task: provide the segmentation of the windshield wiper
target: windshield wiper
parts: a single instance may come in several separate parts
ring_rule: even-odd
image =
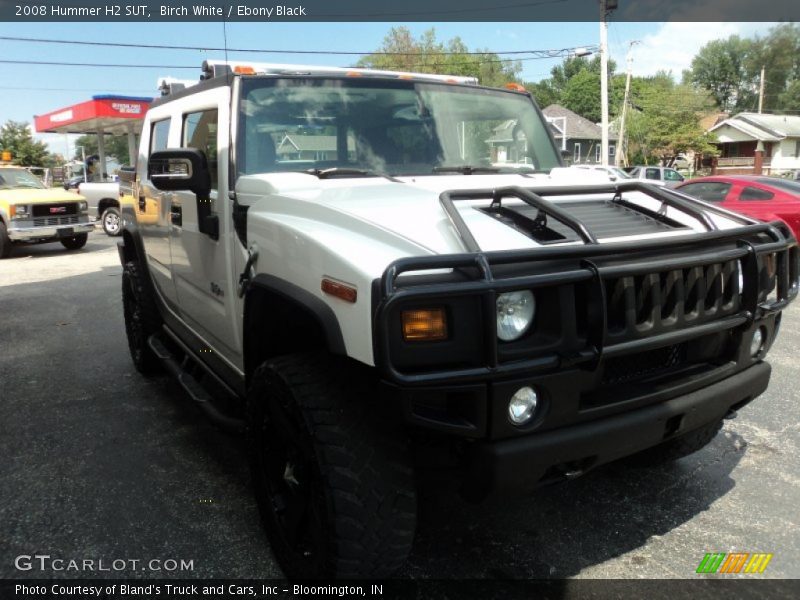
[[[399,180],[386,173],[374,170],[363,169],[342,167],[333,167],[326,169],[319,169],[315,168],[309,169],[303,172],[315,175],[320,179],[324,179],[332,177],[342,176],[346,177],[351,176],[378,177],[382,177],[394,182],[401,182]]]
[[[437,173],[444,172],[454,172],[469,175],[477,173],[499,173],[501,169],[499,167],[483,166],[461,165],[444,165],[433,167],[433,172]]]

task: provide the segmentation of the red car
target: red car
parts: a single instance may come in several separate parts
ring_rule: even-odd
[[[713,176],[694,179],[678,185],[673,189],[708,202],[717,204],[726,209],[732,210],[753,218],[765,221],[782,220],[791,228],[797,238],[800,239],[800,182],[762,176],[737,175],[735,176]]]

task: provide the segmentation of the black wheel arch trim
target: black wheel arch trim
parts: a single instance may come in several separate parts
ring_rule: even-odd
[[[329,351],[334,354],[347,356],[344,340],[338,320],[332,308],[322,300],[306,290],[292,283],[272,275],[264,274],[258,274],[251,281],[249,285],[245,303],[245,320],[248,316],[247,301],[254,288],[259,288],[275,294],[290,303],[297,305],[315,317],[325,337]]]

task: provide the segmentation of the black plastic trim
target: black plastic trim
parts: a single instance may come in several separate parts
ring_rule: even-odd
[[[322,300],[306,290],[287,281],[274,276],[262,273],[257,275],[249,284],[248,291],[248,296],[254,287],[261,288],[277,294],[289,302],[300,306],[315,316],[325,333],[328,349],[332,354],[347,355],[343,337],[339,323],[333,310]]]
[[[570,478],[583,473],[596,466],[642,451],[667,439],[687,433],[723,417],[731,410],[737,410],[762,393],[767,387],[771,372],[770,364],[762,362],[714,384],[669,400],[605,418],[497,442],[477,442],[467,446],[462,492],[471,500],[480,500],[493,492],[517,489],[527,490],[549,482],[553,478]],[[676,419],[679,424],[677,429],[669,427]]]

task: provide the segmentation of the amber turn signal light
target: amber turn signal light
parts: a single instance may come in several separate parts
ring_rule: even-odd
[[[321,290],[325,293],[334,296],[351,303],[355,303],[357,299],[357,290],[355,287],[325,278],[321,283]]]
[[[406,310],[402,312],[402,319],[403,337],[405,341],[438,341],[447,339],[447,323],[444,309],[437,309]]]

